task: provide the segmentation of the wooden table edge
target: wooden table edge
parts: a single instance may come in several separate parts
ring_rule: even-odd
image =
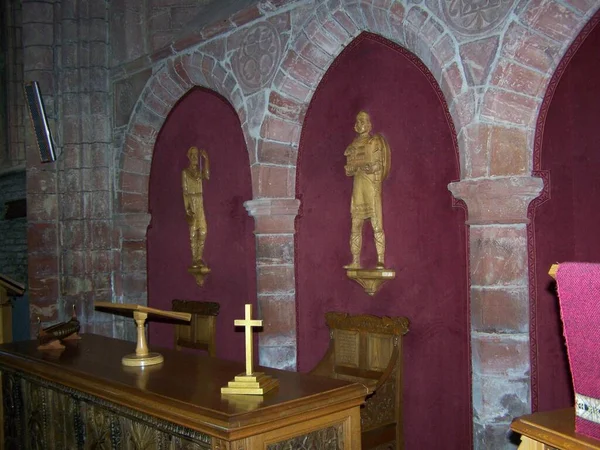
[[[331,390],[335,395],[335,401],[330,401],[326,408],[317,406],[315,400],[319,395],[313,395],[286,403],[285,408],[275,405],[262,408],[260,414],[252,412],[242,412],[238,414],[229,415],[207,408],[191,407],[187,404],[155,394],[162,400],[168,399],[168,403],[150,400],[145,396],[140,395],[138,389],[117,383],[102,381],[75,371],[60,371],[52,365],[30,360],[22,356],[0,351],[0,364],[14,371],[20,371],[37,378],[85,393],[116,405],[134,410],[165,421],[177,424],[198,432],[205,433],[220,439],[232,440],[241,439],[303,421],[332,413],[357,407],[364,403],[367,392],[365,387],[356,383]],[[201,409],[206,410],[205,414],[200,413]]]

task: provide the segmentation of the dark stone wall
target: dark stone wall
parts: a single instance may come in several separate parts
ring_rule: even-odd
[[[23,55],[22,38],[22,2],[11,1],[2,3],[0,10],[0,170],[8,169],[13,170],[17,167],[24,167],[25,163],[24,130],[27,118],[25,114],[25,103],[23,93]]]
[[[5,202],[26,198],[26,184],[25,171],[20,171],[0,175],[0,273],[20,282],[27,284],[28,265],[27,260],[27,217],[5,220]],[[23,340],[29,338],[29,304],[27,291],[24,296],[13,299],[13,312],[12,316],[13,328],[13,340]]]
[[[5,220],[4,206],[6,202],[25,198],[25,171],[15,172],[0,176],[0,273],[23,283],[27,283],[27,220],[25,217]]]

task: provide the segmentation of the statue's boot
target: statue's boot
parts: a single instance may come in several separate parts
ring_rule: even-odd
[[[353,258],[352,262],[349,264],[343,266],[344,269],[359,269],[361,268],[360,263],[358,260],[356,260]]]
[[[383,231],[373,233],[374,237],[377,254],[377,268],[385,268],[384,262],[385,246],[385,237]]]
[[[351,233],[350,244],[352,256],[352,263],[342,266],[346,269],[357,269],[361,268],[360,263],[360,251],[362,244],[362,233]]]

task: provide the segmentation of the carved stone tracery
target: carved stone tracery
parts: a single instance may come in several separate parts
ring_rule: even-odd
[[[264,87],[269,83],[274,75],[280,60],[282,52],[282,46],[278,31],[271,23],[265,21],[255,25],[248,30],[245,35],[236,56],[233,61],[233,68],[235,73],[239,80],[242,87],[247,94],[255,92]]]
[[[442,10],[448,24],[461,33],[469,35],[474,35],[486,32],[500,24],[509,14],[516,0],[440,0]]]

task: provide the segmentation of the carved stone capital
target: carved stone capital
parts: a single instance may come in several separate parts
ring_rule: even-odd
[[[507,224],[528,223],[527,212],[529,203],[539,195],[543,188],[543,179],[535,177],[500,177],[490,179],[466,180],[450,183],[448,188],[455,198],[463,200],[468,208],[468,219],[467,224],[473,225],[494,224]]]
[[[293,198],[261,198],[245,202],[244,205],[250,216],[255,217],[255,234],[280,233],[294,233],[294,222],[299,210],[300,201]]]

